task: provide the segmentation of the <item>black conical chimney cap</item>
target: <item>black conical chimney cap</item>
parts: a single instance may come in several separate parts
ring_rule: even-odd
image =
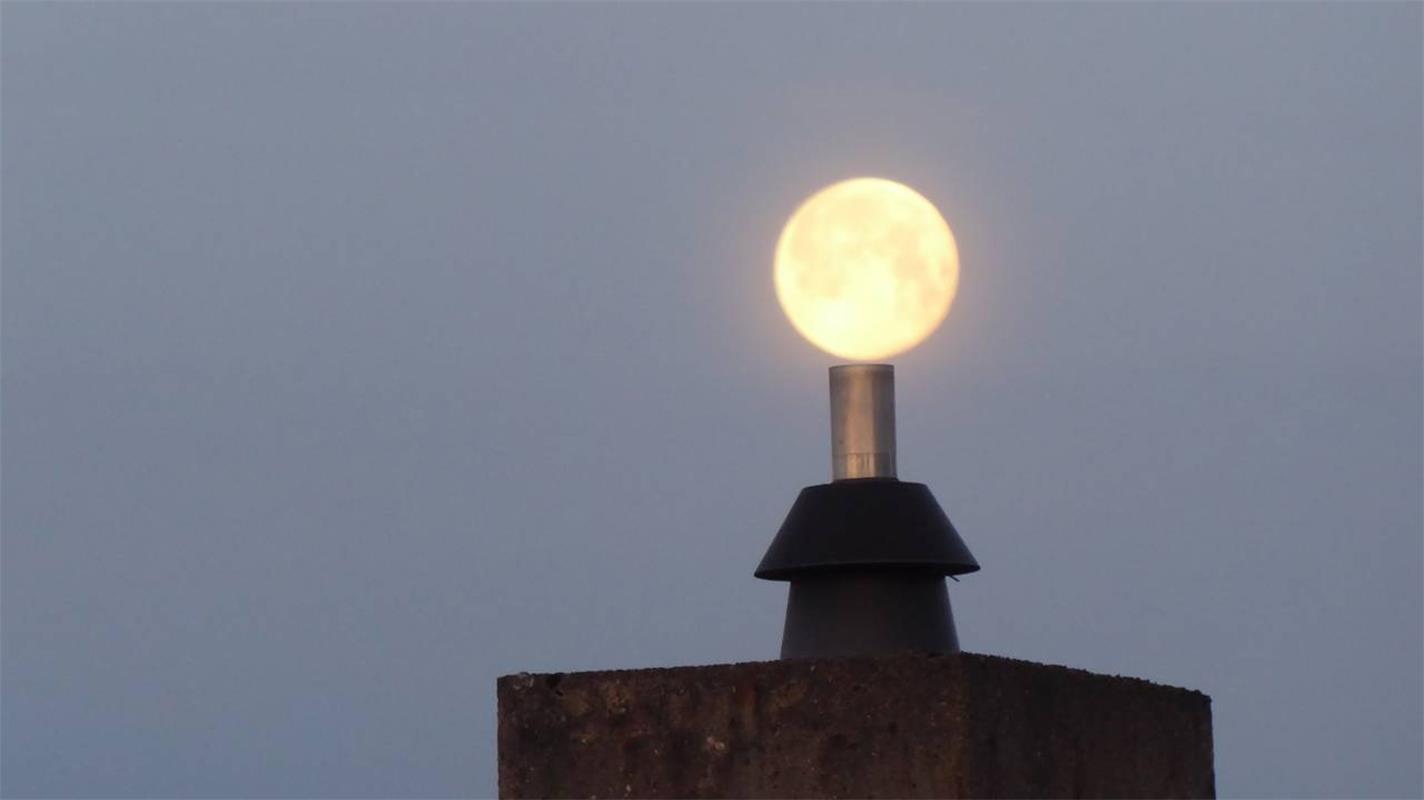
[[[890,569],[914,569],[947,576],[974,572],[981,568],[926,485],[889,479],[862,479],[837,481],[803,488],[756,571],[755,577],[772,580],[792,580],[820,573]]]

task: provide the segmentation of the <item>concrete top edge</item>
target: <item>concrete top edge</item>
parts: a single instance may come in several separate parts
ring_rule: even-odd
[[[1129,684],[1142,688],[1197,695],[1210,704],[1211,697],[1198,690],[1160,683],[1139,677],[1099,673],[1080,668],[1049,664],[995,655],[962,652],[954,654],[915,653],[845,658],[776,660],[662,667],[649,667],[538,673],[521,672],[498,676],[497,685],[515,689],[526,688],[540,682],[551,688],[568,678],[577,679],[656,677],[674,677],[680,674],[702,674],[709,677],[720,672],[730,672],[755,668],[780,672],[815,671],[820,667],[841,668],[859,666],[875,669],[912,668],[918,666],[969,664],[988,669],[1032,669],[1062,676]]]

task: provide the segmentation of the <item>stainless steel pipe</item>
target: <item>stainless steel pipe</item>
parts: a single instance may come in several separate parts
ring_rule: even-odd
[[[855,364],[830,367],[829,372],[833,481],[870,478],[896,478],[894,368],[887,364]]]

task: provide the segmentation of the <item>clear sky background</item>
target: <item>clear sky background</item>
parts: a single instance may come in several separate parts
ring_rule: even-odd
[[[936,336],[897,361],[902,477],[930,484],[985,569],[951,588],[964,648],[1195,687],[1213,696],[1219,793],[1225,796],[1418,795],[1421,791],[1421,218],[1421,4],[733,5],[5,4],[3,12],[3,729],[2,791],[23,796],[453,796],[495,792],[495,677],[503,673],[762,660],[776,656],[786,587],[750,576],[799,487],[829,479],[825,356],[797,338],[774,300],[769,261],[778,229],[803,197],[838,178],[869,174],[904,180],[937,203],[959,236],[963,269],[956,306]]]

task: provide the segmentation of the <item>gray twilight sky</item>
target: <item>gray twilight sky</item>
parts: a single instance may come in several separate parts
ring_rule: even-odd
[[[959,236],[963,271],[956,307],[935,337],[898,360],[902,477],[930,483],[985,568],[952,588],[965,649],[1150,678],[1211,694],[1221,795],[1416,795],[1421,792],[1421,218],[1421,4],[966,5],[4,4],[3,35],[3,792],[17,796],[451,796],[494,792],[494,677],[504,673],[768,659],[776,654],[786,588],[749,575],[800,487],[828,479],[825,356],[800,340],[782,317],[769,280],[773,240],[798,200],[833,180],[867,173],[907,181],[937,203]]]

